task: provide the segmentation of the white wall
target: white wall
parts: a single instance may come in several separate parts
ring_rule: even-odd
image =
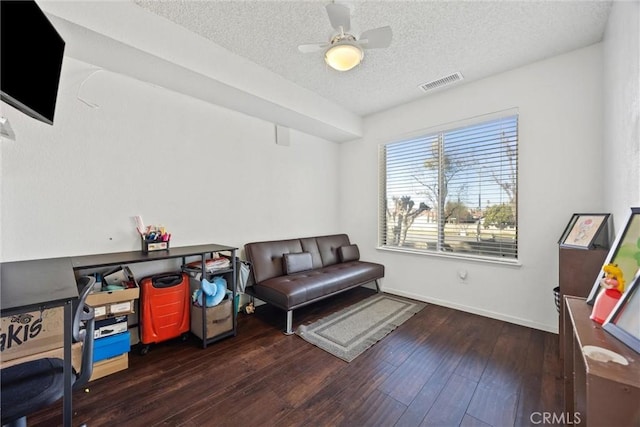
[[[640,207],[640,2],[614,2],[607,25],[604,38],[604,139],[605,149],[603,155],[605,191],[604,196],[606,211],[613,213],[614,227],[617,233],[622,226],[629,213],[631,207]]]
[[[249,241],[338,232],[337,181],[339,145],[292,130],[290,147],[276,145],[274,125],[263,121],[110,72],[96,72],[79,88],[84,79],[94,70],[90,65],[65,57],[54,126],[44,125],[2,103],[2,113],[11,121],[17,141],[2,141],[2,213],[2,260],[6,261],[133,250],[140,249],[132,216],[140,214],[147,224],[164,224],[172,234],[172,246],[206,243],[219,243],[241,247]],[[76,99],[78,92],[81,98],[100,106],[94,109]]]
[[[617,223],[631,205],[640,205],[638,138],[638,41],[629,36],[638,33],[638,3],[614,3],[603,45],[592,46],[442,92],[365,119],[365,138],[341,145],[293,131],[290,148],[275,145],[272,124],[109,72],[97,72],[78,89],[93,67],[66,57],[54,127],[34,121],[2,103],[2,114],[10,119],[18,141],[2,141],[0,157],[1,194],[0,199],[0,259],[7,261],[138,249],[138,243],[131,216],[141,214],[147,223],[162,223],[172,231],[174,246],[212,242],[240,246],[249,241],[346,231],[361,248],[362,257],[386,264],[385,290],[546,330],[557,331],[557,318],[551,290],[557,282],[557,240],[573,212],[598,211],[612,212]],[[381,251],[377,247],[377,145],[422,129],[516,106],[520,112],[520,268]],[[468,270],[468,284],[458,284],[457,271]],[[75,98],[79,91],[81,97],[101,106],[94,110]]]
[[[429,96],[425,99],[365,118],[365,137],[341,146],[343,184],[340,201],[342,227],[360,246],[363,258],[381,262],[387,267],[383,287],[387,291],[550,331],[557,331],[558,318],[552,292],[558,278],[558,254],[557,241],[573,212],[603,211],[602,156],[602,48],[599,44]],[[519,267],[447,259],[439,257],[394,253],[377,249],[378,188],[377,159],[378,145],[418,130],[517,106],[519,113]],[[463,269],[468,271],[467,284],[458,283],[457,272]]]

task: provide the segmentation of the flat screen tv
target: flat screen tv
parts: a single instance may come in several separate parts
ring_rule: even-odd
[[[0,8],[0,99],[26,114],[40,121],[53,125],[56,102],[63,58],[65,43],[39,7],[34,1],[13,1],[1,0]]]

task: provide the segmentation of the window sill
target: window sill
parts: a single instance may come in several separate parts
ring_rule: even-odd
[[[522,263],[518,260],[514,259],[502,259],[468,254],[439,252],[412,249],[408,248],[403,248],[384,246],[379,246],[375,249],[383,251],[399,253],[405,253],[409,254],[443,258],[455,260],[471,261],[490,264],[496,264],[514,267],[521,267]]]

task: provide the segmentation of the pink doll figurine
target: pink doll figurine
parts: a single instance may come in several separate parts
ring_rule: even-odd
[[[590,318],[598,323],[603,324],[606,319],[614,308],[624,291],[624,287],[625,283],[622,270],[615,264],[609,263],[602,269],[605,273],[605,277],[601,279],[600,284],[604,289],[600,291],[595,301]]]

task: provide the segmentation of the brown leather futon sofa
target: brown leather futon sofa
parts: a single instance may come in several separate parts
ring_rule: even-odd
[[[245,245],[245,256],[251,264],[252,284],[246,288],[246,293],[263,301],[285,310],[287,314],[286,334],[292,334],[292,314],[293,310],[355,287],[374,282],[379,293],[380,290],[378,279],[384,277],[384,265],[361,261],[358,247],[350,243],[347,234],[337,234],[324,236],[249,243]]]

